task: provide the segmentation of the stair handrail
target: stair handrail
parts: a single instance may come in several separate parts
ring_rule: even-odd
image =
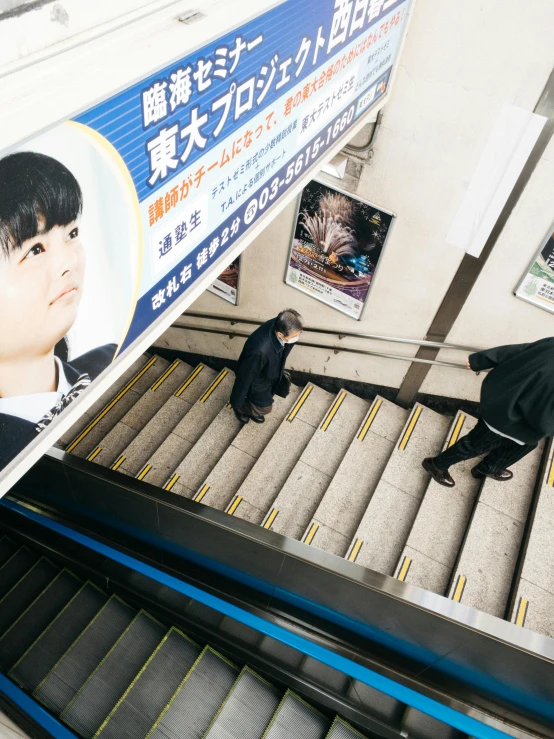
[[[462,345],[399,337],[387,336],[357,332],[341,331],[310,326],[304,326],[304,332],[338,336],[339,341],[345,338],[360,338],[379,341],[405,344],[428,348],[450,349],[470,353],[478,351],[478,349]],[[193,318],[227,322],[233,326],[240,324],[261,325],[264,321],[213,314],[206,314],[186,311],[181,316],[172,326],[187,330],[241,337],[247,337],[251,334],[233,328],[229,329],[182,323],[182,319]],[[416,356],[386,353],[372,350],[309,342],[301,337],[297,344],[313,348],[332,350],[336,353],[343,351],[353,353],[411,362],[434,365],[458,369],[466,369],[466,364],[445,361],[434,359],[427,359]]]

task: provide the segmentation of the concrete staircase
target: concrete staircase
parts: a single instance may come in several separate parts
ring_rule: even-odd
[[[334,396],[311,382],[304,387],[293,386],[287,399],[276,398],[274,408],[263,424],[240,425],[228,403],[235,376],[228,368],[217,372],[202,364],[194,368],[181,361],[144,355],[58,444],[66,451],[281,534],[383,574],[554,637],[554,459],[552,450],[539,478],[539,495],[534,495],[544,450],[542,446],[515,466],[512,482],[476,481],[471,475],[474,460],[452,469],[457,485],[451,490],[434,483],[420,465],[424,457],[433,456],[472,429],[477,420],[460,411],[451,419],[418,403],[410,412],[379,396],[370,403],[342,389]]]

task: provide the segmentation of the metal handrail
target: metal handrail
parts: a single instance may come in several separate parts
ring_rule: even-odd
[[[466,352],[475,352],[480,351],[473,347],[446,343],[387,336],[362,333],[357,332],[339,331],[315,327],[303,327],[305,332],[323,333],[325,334],[336,335],[341,339],[345,337],[364,338],[388,342],[402,343],[434,348],[460,350]],[[190,317],[213,320],[226,321],[234,325],[239,323],[243,323],[257,325],[261,325],[263,321],[241,318],[232,318],[225,316],[214,314],[205,314],[186,311],[181,315],[184,317]]]
[[[468,347],[445,343],[351,332],[340,332],[314,327],[305,327],[304,332],[318,333],[338,336],[339,340],[347,337],[358,338],[414,345],[432,348],[449,349],[458,350],[471,353],[478,350]],[[364,349],[358,349],[342,346],[335,346],[310,342],[300,339],[298,344],[312,348],[332,350],[336,353],[345,352],[418,363],[448,367],[456,369],[466,369],[465,364],[420,358],[413,356],[386,353]],[[210,328],[203,326],[184,324],[179,320],[173,325],[178,328],[195,331],[241,337],[247,337],[251,334],[236,329]],[[225,316],[205,314],[190,312],[184,312],[180,318],[196,318],[229,322],[232,325],[242,323],[260,326],[262,322],[250,319],[232,318]]]

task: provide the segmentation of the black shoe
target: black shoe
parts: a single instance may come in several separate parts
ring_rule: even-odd
[[[435,464],[433,458],[427,458],[423,460],[422,465],[425,470],[430,473],[434,480],[440,485],[451,488],[455,486],[455,482],[448,472],[439,469]]]
[[[234,413],[239,422],[243,424],[247,424],[249,422],[249,418],[248,416],[244,414],[239,412],[237,409],[233,408]]]
[[[481,471],[476,467],[471,470],[472,477],[478,480],[488,478],[498,481],[510,481],[513,477],[513,473],[509,470],[503,470],[498,473],[485,473]]]
[[[261,424],[265,422],[265,418],[264,416],[252,415],[251,417],[250,415],[251,420],[255,422],[256,423]]]

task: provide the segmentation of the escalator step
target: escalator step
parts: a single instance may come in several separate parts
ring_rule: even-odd
[[[263,735],[263,739],[325,739],[330,725],[329,720],[305,702],[291,691],[287,691],[268,728]]]
[[[82,583],[77,577],[67,570],[62,570],[59,574],[9,628],[0,639],[0,671],[7,672],[21,657],[71,599],[80,588]]]
[[[29,693],[34,691],[108,600],[108,596],[91,583],[86,583],[71,600],[11,670],[9,676]]]
[[[33,696],[55,714],[59,715],[80,689],[94,670],[126,629],[136,615],[136,611],[122,601],[116,596],[112,596],[104,606],[87,626],[34,692]]]
[[[224,702],[206,734],[204,739],[260,739],[266,729],[279,705],[282,695],[278,689],[268,683],[247,667],[245,666]]]
[[[140,611],[132,622],[97,667],[60,716],[62,720],[86,739],[91,739],[157,648],[167,631],[165,627],[144,611]]]
[[[27,572],[40,558],[35,554],[25,547],[20,547],[4,564],[0,569],[0,598],[3,598],[11,589]]]
[[[194,666],[188,674],[149,734],[148,739],[201,739],[210,725],[214,717],[233,685],[238,675],[238,669],[208,646],[203,651]]]
[[[200,654],[201,648],[173,627],[157,649],[147,664],[120,700],[96,735],[101,739],[144,739],[182,682]]]
[[[339,717],[337,715],[327,735],[326,739],[365,739],[364,735],[360,733]]]
[[[6,536],[0,537],[0,567],[17,551],[18,545],[11,540]]]
[[[59,574],[61,569],[45,558],[42,558],[24,575],[0,601],[0,636],[6,631],[32,603],[55,577]]]

